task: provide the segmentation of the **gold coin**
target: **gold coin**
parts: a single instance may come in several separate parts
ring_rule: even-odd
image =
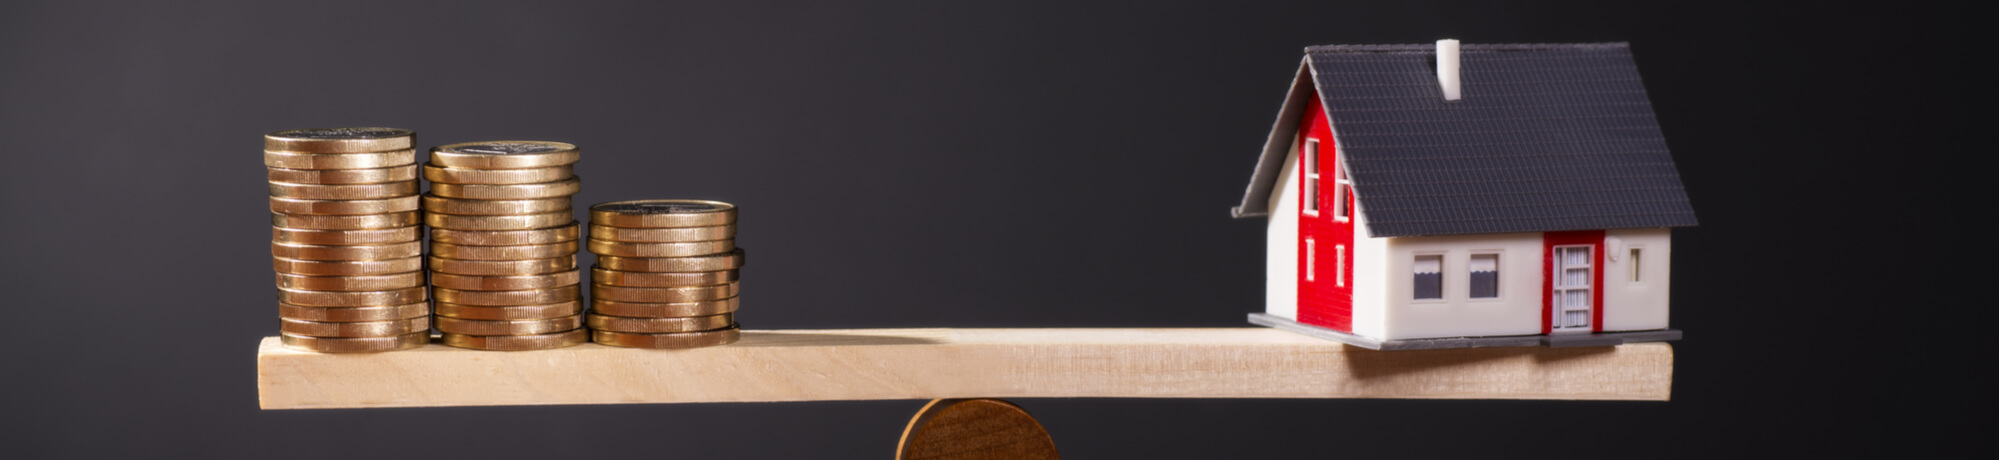
[[[710,272],[660,273],[652,272],[630,272],[610,270],[597,266],[592,266],[592,283],[631,287],[682,287],[719,285],[738,281],[740,275],[736,269]]]
[[[572,199],[568,197],[518,200],[473,200],[446,198],[426,193],[422,198],[422,205],[425,212],[458,215],[509,215],[532,214],[571,210]]]
[[[671,303],[648,303],[611,301],[600,299],[591,299],[592,312],[600,314],[625,317],[676,317],[705,316],[735,312],[739,306],[738,298],[732,297],[726,299],[695,302]]]
[[[469,216],[443,214],[427,214],[423,217],[425,223],[435,228],[455,230],[497,231],[542,229],[561,226],[574,221],[571,210],[565,209],[560,211],[547,213],[520,215]]]
[[[380,199],[415,195],[418,191],[417,181],[403,181],[379,184],[339,185],[298,184],[274,182],[269,183],[270,196],[278,198],[287,198],[311,200],[347,200]]]
[[[503,291],[478,291],[435,288],[435,296],[438,301],[463,305],[482,306],[506,306],[539,305],[578,300],[582,297],[579,285],[571,285],[542,289]]]
[[[273,227],[272,236],[274,242],[327,245],[355,245],[399,243],[409,241],[420,241],[422,236],[421,226],[412,226],[363,230],[322,230]]]
[[[527,230],[485,231],[432,228],[431,233],[432,241],[462,245],[481,245],[494,246],[544,244],[575,241],[579,238],[579,223],[571,219],[568,224],[557,227]]]
[[[627,228],[598,225],[590,225],[589,236],[594,239],[619,242],[642,243],[662,243],[725,240],[733,238],[737,232],[734,224],[713,226],[670,228]]]
[[[510,276],[502,275],[484,276],[435,273],[431,278],[431,283],[434,287],[452,289],[478,291],[503,291],[541,289],[563,286],[571,286],[580,284],[580,273],[576,269],[551,274],[537,275],[516,275]]]
[[[588,243],[588,248],[593,254],[623,257],[660,258],[671,257],[684,257],[725,254],[735,250],[734,239],[708,241],[669,243],[628,243],[591,239]]]
[[[591,298],[625,302],[664,303],[693,302],[724,299],[736,296],[738,284],[733,282],[726,284],[710,286],[657,288],[629,287],[614,286],[593,283],[591,289]]]
[[[268,151],[264,152],[264,163],[271,168],[317,170],[355,170],[391,168],[416,164],[414,150],[402,150],[367,153],[303,153]]]
[[[429,258],[431,269],[436,272],[461,275],[494,276],[538,275],[576,269],[575,255],[556,258],[502,261],[487,261],[448,259],[433,257]]]
[[[463,305],[441,302],[436,303],[436,314],[441,317],[480,320],[523,320],[555,318],[582,314],[582,304],[579,300],[541,305],[507,306],[479,306]]]
[[[442,167],[432,164],[427,164],[422,166],[424,178],[435,183],[500,185],[541,183],[559,181],[573,177],[573,168],[567,165],[543,168],[521,169],[479,169]]]
[[[378,291],[308,291],[279,288],[278,298],[281,303],[301,306],[320,307],[355,307],[400,305],[418,302],[429,299],[426,286],[417,286],[406,288]]]
[[[421,242],[412,241],[408,242],[379,245],[307,245],[271,242],[272,254],[277,257],[306,260],[375,260],[414,257],[422,254]]]
[[[268,168],[268,181],[273,182],[332,185],[353,184],[374,184],[416,180],[418,176],[418,166],[414,164],[372,169],[350,169],[328,170]]]
[[[352,322],[318,322],[281,318],[281,332],[285,334],[314,337],[342,337],[349,338],[372,337],[391,337],[420,332],[429,332],[432,319],[428,316],[419,316],[412,318],[382,321]]]
[[[443,145],[430,150],[431,163],[443,167],[477,169],[524,169],[553,167],[573,164],[580,160],[580,151],[575,145],[558,142],[534,141],[486,141]]]
[[[553,349],[578,345],[588,341],[590,337],[587,330],[579,328],[574,330],[548,334],[522,335],[480,336],[445,333],[442,337],[443,343],[449,346],[463,348],[494,351],[519,351]]]
[[[277,213],[272,213],[272,224],[277,227],[300,229],[331,230],[367,230],[403,227],[417,225],[420,221],[418,211],[395,213],[347,216],[341,215],[292,215]]]
[[[598,265],[610,270],[642,272],[709,272],[741,268],[745,262],[745,250],[737,247],[732,253],[703,256],[660,258],[633,258],[610,256],[599,256],[596,261]]]
[[[725,329],[695,332],[650,334],[638,333],[629,333],[600,330],[592,331],[592,341],[605,345],[632,348],[663,349],[676,349],[693,348],[720,345],[736,342],[740,337],[740,327],[733,325]]]
[[[295,349],[325,353],[347,353],[380,352],[418,348],[429,343],[430,337],[429,331],[424,331],[390,337],[350,338],[327,338],[285,334],[281,334],[281,341],[286,346]]]
[[[575,241],[535,245],[489,246],[464,246],[447,243],[433,242],[431,246],[432,254],[439,257],[467,260],[510,260],[548,258],[577,254],[578,246]]]
[[[416,195],[392,198],[363,200],[310,200],[273,197],[269,198],[271,211],[286,214],[324,215],[360,215],[415,211],[419,210],[419,203]]]
[[[423,270],[411,272],[381,275],[335,276],[311,276],[282,273],[276,273],[276,286],[283,289],[290,289],[316,291],[378,291],[422,286],[426,283]]]
[[[311,307],[283,304],[279,304],[281,318],[322,322],[354,322],[398,320],[430,315],[430,302],[417,302],[403,305],[360,307]]]
[[[601,203],[590,207],[590,220],[593,225],[632,228],[667,228],[715,226],[733,224],[737,219],[737,211],[734,205],[722,202],[698,200],[637,200]]]
[[[581,314],[569,316],[545,319],[517,320],[475,320],[446,317],[437,318],[436,325],[439,331],[446,333],[481,336],[514,335],[530,335],[554,333],[575,330],[581,328],[583,323]]]
[[[494,200],[513,200],[567,197],[580,192],[580,176],[574,176],[566,180],[540,183],[508,185],[491,185],[432,183],[431,194],[446,198]]]
[[[424,260],[420,257],[362,261],[320,261],[289,259],[274,256],[274,270],[281,273],[316,276],[381,275],[401,273],[422,270]]]
[[[264,150],[271,151],[326,153],[374,152],[394,150],[411,149],[414,142],[415,132],[406,129],[375,127],[345,127],[341,128],[319,128],[276,131],[265,135]]]
[[[707,331],[726,328],[735,323],[731,313],[706,316],[655,318],[637,318],[610,316],[593,313],[587,316],[586,323],[590,329],[629,333],[673,333]]]

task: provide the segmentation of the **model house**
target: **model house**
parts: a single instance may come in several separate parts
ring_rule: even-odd
[[[1308,48],[1235,216],[1267,218],[1267,306],[1250,321],[1379,350],[1526,345],[1577,346],[1678,339],[1681,332],[1669,329],[1671,229],[1697,223],[1627,44],[1464,45],[1446,40],[1424,45],[1321,46]]]

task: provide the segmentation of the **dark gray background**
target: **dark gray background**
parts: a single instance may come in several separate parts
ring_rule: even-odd
[[[722,199],[743,206],[741,243],[752,250],[742,321],[751,328],[1240,326],[1261,305],[1262,223],[1228,219],[1305,45],[1345,43],[1425,43],[1449,35],[1472,43],[1630,41],[1702,225],[1676,231],[1674,325],[1688,332],[1678,348],[1673,402],[1022,399],[1071,458],[1410,457],[1694,457],[1709,453],[1882,456],[1992,455],[1992,356],[1994,313],[1982,292],[1993,262],[1964,246],[1995,225],[1980,199],[1993,185],[1987,86],[1994,81],[1990,4],[1886,2],[1863,9],[1828,4],[1307,2],[1290,4],[1009,2],[632,4],[525,3],[8,2],[0,5],[0,230],[8,315],[0,450],[22,457],[538,458],[625,457],[886,458],[918,401],[293,411],[258,411],[252,348],[276,329],[259,135],[279,129],[370,124],[417,129],[423,146],[506,137],[571,141],[584,147],[582,203],[657,197]]]

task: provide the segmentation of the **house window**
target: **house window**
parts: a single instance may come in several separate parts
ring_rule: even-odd
[[[1413,286],[1414,290],[1413,299],[1420,300],[1443,299],[1441,274],[1442,262],[1442,255],[1420,255],[1415,257]]]
[[[1345,245],[1336,245],[1337,258],[1336,261],[1336,282],[1338,287],[1345,287],[1345,273],[1344,269],[1345,265]]]
[[[1305,238],[1305,249],[1306,253],[1305,280],[1309,282],[1315,281],[1316,259],[1315,239],[1311,238]]]
[[[1335,187],[1333,200],[1334,210],[1334,216],[1337,221],[1345,221],[1349,218],[1348,195],[1351,188],[1349,179],[1345,173],[1345,168],[1336,162],[1335,173]]]
[[[1470,290],[1469,297],[1474,299],[1489,298],[1498,298],[1498,254],[1473,254],[1470,258],[1469,268]]]
[[[1302,153],[1304,168],[1303,188],[1304,212],[1308,215],[1317,215],[1320,208],[1319,185],[1320,176],[1319,171],[1319,140],[1307,138]]]
[[[1632,283],[1637,283],[1641,281],[1641,249],[1635,248],[1631,248],[1629,252],[1630,278]]]

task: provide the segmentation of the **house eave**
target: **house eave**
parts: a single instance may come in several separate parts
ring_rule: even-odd
[[[1270,212],[1268,200],[1278,181],[1278,174],[1293,139],[1297,134],[1299,124],[1307,104],[1305,98],[1314,94],[1309,58],[1302,58],[1279,114],[1269,134],[1241,203],[1231,209],[1232,216],[1237,219],[1268,216]]]

